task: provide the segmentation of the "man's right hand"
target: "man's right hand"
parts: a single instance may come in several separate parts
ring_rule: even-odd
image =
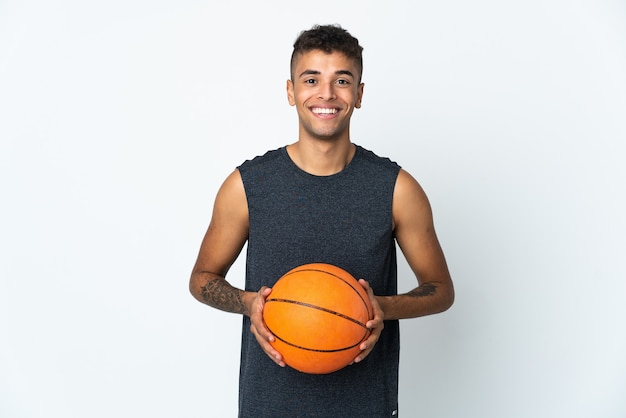
[[[266,299],[270,294],[273,289],[263,286],[255,295],[251,300],[248,310],[251,323],[250,330],[263,350],[268,356],[273,361],[278,365],[285,368],[285,364],[282,359],[282,355],[272,347],[271,342],[275,341],[275,337],[271,334],[265,325],[263,318],[263,312]]]

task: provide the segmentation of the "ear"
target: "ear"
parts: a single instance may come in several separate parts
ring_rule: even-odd
[[[291,106],[295,106],[295,99],[293,82],[289,79],[288,79],[286,83],[286,87],[288,99],[288,101]]]
[[[361,104],[363,96],[364,88],[364,83],[361,83],[358,87],[357,95],[357,99],[355,104],[355,108],[361,108]]]

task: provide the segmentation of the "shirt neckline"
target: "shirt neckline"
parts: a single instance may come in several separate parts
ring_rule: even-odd
[[[280,148],[281,155],[286,161],[289,166],[297,173],[303,176],[314,179],[332,179],[343,176],[346,173],[350,171],[352,166],[356,159],[361,155],[362,149],[358,144],[354,144],[356,148],[353,157],[344,168],[340,171],[336,173],[329,175],[318,175],[312,174],[306,171],[301,168],[292,160],[287,151],[287,145]]]

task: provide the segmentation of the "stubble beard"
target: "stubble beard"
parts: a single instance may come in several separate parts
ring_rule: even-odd
[[[334,142],[347,135],[349,136],[349,131],[348,126],[345,122],[338,125],[316,127],[313,123],[309,123],[301,120],[301,125],[303,133],[305,133],[307,137],[320,141],[327,142]]]

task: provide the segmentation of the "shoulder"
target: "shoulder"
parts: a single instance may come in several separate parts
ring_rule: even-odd
[[[404,169],[400,169],[396,181],[394,193],[394,203],[403,204],[416,204],[423,205],[428,204],[428,199],[424,190],[417,180],[408,172]]]
[[[357,155],[365,162],[373,165],[378,166],[397,173],[401,167],[394,161],[387,157],[380,156],[372,151],[362,147],[356,144],[357,150]]]
[[[424,193],[423,189],[417,180],[407,171],[403,169],[400,169],[398,175],[396,183],[396,188],[399,194],[406,193]]]
[[[236,168],[241,172],[245,172],[259,168],[278,159],[282,156],[285,151],[285,147],[280,148],[268,151],[264,154],[245,161],[239,166]]]
[[[269,151],[265,154],[246,161],[237,167],[244,190],[248,197],[252,195],[262,195],[270,190],[278,179],[284,178],[286,170],[289,168],[288,159],[285,147]]]
[[[397,163],[386,157],[382,157],[371,151],[357,145],[357,151],[354,160],[355,162],[353,171],[362,179],[364,179],[368,182],[370,190],[379,187],[387,193],[393,193],[399,172],[401,171],[401,167]]]
[[[400,169],[396,181],[393,198],[393,212],[394,224],[397,225],[407,221],[423,221],[431,219],[432,215],[429,200],[423,188],[413,176],[404,169]]]
[[[240,171],[236,168],[223,182],[218,192],[216,199],[216,205],[222,205],[226,208],[230,207],[237,208],[247,206],[247,201],[244,187]]]

